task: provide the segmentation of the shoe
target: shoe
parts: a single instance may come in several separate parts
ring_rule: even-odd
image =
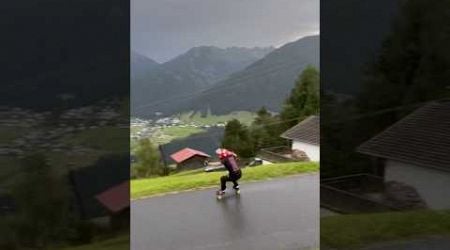
[[[239,190],[240,188],[239,184],[238,186],[232,188],[236,189],[234,190]]]
[[[219,190],[215,193],[218,195],[224,195],[225,193],[225,191]]]

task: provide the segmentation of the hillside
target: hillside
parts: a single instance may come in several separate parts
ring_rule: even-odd
[[[223,49],[211,46],[203,46],[193,48],[181,55],[147,72],[138,78],[132,80],[131,85],[131,100],[132,114],[136,116],[147,116],[155,111],[151,109],[154,103],[183,95],[200,91],[209,87],[233,73],[243,69],[256,61],[260,59],[273,50],[272,48],[242,48],[234,47]]]
[[[213,87],[194,95],[181,99],[174,100],[171,102],[158,103],[147,110],[162,111],[171,114],[189,111],[200,111],[205,112],[209,109],[214,114],[226,114],[236,110],[255,111],[264,106],[270,110],[275,111],[279,111],[283,102],[292,89],[297,78],[304,68],[309,65],[319,68],[319,36],[309,36],[285,45],[275,50],[246,68],[217,83]]]
[[[125,45],[129,43],[129,37],[121,34],[129,34],[129,25],[124,25],[124,20],[128,20],[129,4],[118,0],[97,0],[65,1],[43,0],[41,1],[11,1],[5,4],[6,11],[2,14],[1,30],[8,31],[1,40],[1,56],[0,61],[4,68],[2,75],[2,96],[0,104],[4,105],[48,111],[60,108],[63,103],[64,97],[71,96],[70,101],[64,103],[68,107],[79,107],[94,104],[103,99],[109,99],[113,97],[127,97],[129,93],[129,73],[125,69],[129,67],[129,49]],[[122,11],[123,15],[112,15],[111,10]],[[21,13],[19,18],[16,11]]]
[[[159,63],[147,57],[136,52],[132,51],[130,54],[130,58],[131,80],[132,81],[139,79],[140,79],[148,72],[149,72],[158,66],[159,66]]]

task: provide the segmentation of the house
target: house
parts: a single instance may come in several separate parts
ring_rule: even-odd
[[[129,181],[125,181],[120,184],[110,188],[95,196],[96,199],[107,209],[110,216],[110,223],[113,228],[120,228],[125,227],[129,225],[130,207],[130,185]]]
[[[211,157],[211,156],[203,152],[189,148],[185,148],[175,153],[170,156],[176,163],[177,164],[177,168],[182,169],[190,169],[201,168],[205,166],[205,163],[207,159]]]
[[[82,219],[90,221],[103,226],[111,227],[115,216],[123,216],[119,212],[123,211],[123,205],[129,201],[129,191],[125,202],[123,199],[119,202],[116,197],[124,197],[126,187],[119,185],[129,181],[129,166],[130,162],[129,155],[111,155],[100,159],[93,165],[70,171],[69,175],[69,179],[74,196],[73,203],[74,208]],[[118,186],[121,188],[115,189],[110,189]]]
[[[301,151],[305,153],[311,161],[320,162],[320,120],[319,116],[310,116],[293,127],[283,133],[281,137],[292,141],[292,145],[291,147],[292,151]]]
[[[385,182],[394,181],[402,183],[414,187],[429,208],[438,209],[450,209],[450,101],[439,101],[430,103],[418,109],[369,140],[365,142],[357,148],[358,152],[373,157],[378,164],[379,172]]]

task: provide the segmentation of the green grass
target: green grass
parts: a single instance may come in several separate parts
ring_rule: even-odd
[[[122,236],[115,238],[107,240],[96,242],[92,244],[79,246],[75,247],[64,248],[63,250],[125,250],[130,248],[130,240],[129,235],[124,235],[126,236]]]
[[[201,113],[195,112],[190,112],[179,115],[179,118],[182,122],[187,123],[193,122],[202,125],[213,125],[219,123],[225,123],[233,119],[237,119],[243,123],[247,125],[251,124],[256,116],[255,114],[247,111],[238,111],[225,115],[213,115],[209,114],[203,117]]]
[[[421,210],[419,211],[380,213],[372,214],[344,215],[325,217],[321,218],[320,228],[321,232],[321,242],[330,247],[341,249],[346,249],[357,248],[372,243],[385,241],[406,239],[414,237],[421,237],[433,235],[450,235],[450,210],[442,211]]]
[[[0,126],[0,144],[5,144],[10,143],[22,135],[26,130],[26,129],[10,126]]]
[[[175,127],[170,127],[155,129],[155,130],[150,138],[151,142],[155,144],[166,144],[172,141],[173,140],[183,138],[190,136],[194,134],[200,133],[205,131],[205,129],[194,127],[185,127],[173,126]],[[134,152],[136,148],[138,141],[138,140],[134,139],[130,140],[130,147],[132,152]],[[134,128],[134,132],[132,132],[132,134],[139,130],[139,128]]]
[[[191,127],[166,127],[168,128],[163,128],[161,129],[162,133],[172,138],[173,139],[184,138],[194,134],[199,133],[205,131],[205,130],[201,128]]]
[[[0,188],[6,188],[11,186],[15,181],[14,177],[20,170],[20,163],[18,159],[14,157],[2,156],[0,158]]]
[[[90,148],[99,149],[107,151],[117,152],[126,150],[127,152],[129,149],[129,145],[122,144],[129,141],[129,134],[127,130],[116,127],[101,127],[103,128],[90,129],[83,131],[68,138],[66,138],[65,142],[71,145],[82,145]],[[121,141],[122,143],[117,143]]]
[[[205,187],[209,187],[218,185],[220,176],[224,175],[224,172],[214,172],[210,173],[200,172],[197,170],[190,173],[180,173],[165,177],[159,177],[146,179],[134,180],[131,181],[131,195],[132,199],[148,196],[176,191],[188,190]],[[243,169],[243,176],[242,181],[262,180],[302,173],[318,171],[319,167],[318,163],[313,163],[309,162],[305,163],[294,162],[296,163],[273,164],[254,167],[248,167]]]
[[[141,131],[144,127],[145,126],[139,125],[132,125],[134,126],[130,126],[130,134],[136,134]]]
[[[69,152],[50,152],[44,153],[48,159],[49,164],[53,166],[62,174],[66,174],[68,170],[94,165],[97,161],[100,158],[104,155],[107,155],[107,152],[96,150],[98,151],[93,151],[85,152],[78,154],[72,154]]]

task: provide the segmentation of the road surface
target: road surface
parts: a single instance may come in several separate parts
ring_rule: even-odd
[[[223,250],[227,249],[238,250],[276,250],[281,249],[288,250],[316,249],[319,245],[319,174],[310,174],[260,182],[241,184],[241,193],[240,198],[229,192],[221,201],[216,200],[214,189],[180,193],[171,195],[140,200],[132,201],[131,206],[131,250]]]

